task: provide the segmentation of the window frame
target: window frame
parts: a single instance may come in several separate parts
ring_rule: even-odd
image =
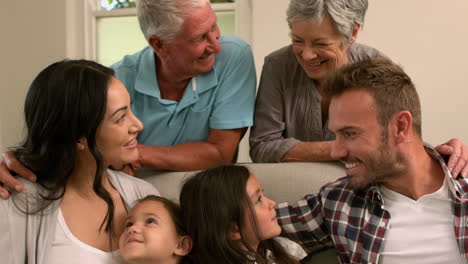
[[[68,58],[83,57],[87,59],[96,60],[97,56],[96,28],[98,19],[102,17],[113,17],[136,16],[136,8],[129,8],[109,10],[101,9],[100,0],[86,0],[82,1],[70,0],[66,0],[66,16],[67,54]],[[252,9],[252,0],[236,0],[236,3],[212,3],[211,6],[215,12],[222,11],[234,11],[235,17],[235,35],[250,44],[252,39],[251,33]],[[78,41],[81,37],[82,41]]]

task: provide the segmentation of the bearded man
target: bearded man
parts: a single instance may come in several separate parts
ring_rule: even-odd
[[[465,263],[468,259],[468,249],[466,236],[468,219],[468,181],[461,177],[453,178],[442,157],[432,148],[423,142],[421,128],[421,108],[417,92],[411,80],[402,68],[385,58],[374,58],[344,67],[331,76],[326,83],[326,94],[331,100],[329,112],[329,127],[336,135],[336,140],[332,148],[332,156],[344,163],[347,176],[325,186],[315,195],[309,195],[292,206],[285,203],[278,205],[278,220],[284,231],[289,237],[300,242],[308,252],[315,252],[335,245],[340,263]]]

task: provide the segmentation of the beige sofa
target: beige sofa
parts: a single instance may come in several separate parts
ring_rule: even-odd
[[[321,186],[340,177],[344,176],[344,172],[340,164],[332,162],[314,162],[312,163],[271,163],[241,164],[247,166],[252,173],[256,175],[265,191],[270,198],[278,202],[293,202],[302,198],[305,194],[316,193]],[[139,177],[146,180],[154,185],[161,193],[164,196],[174,200],[178,200],[180,188],[185,179],[195,173],[193,172],[162,172],[147,170],[143,170],[138,172]],[[317,263],[321,264],[334,263],[338,263],[335,250],[332,249],[310,257],[309,257],[305,263]]]

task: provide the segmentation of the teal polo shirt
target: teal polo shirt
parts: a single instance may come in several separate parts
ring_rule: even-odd
[[[255,99],[256,77],[254,62],[250,46],[241,40],[231,36],[222,36],[220,39],[221,51],[216,55],[214,67],[211,71],[195,77],[188,83],[183,96],[180,102],[162,99],[156,76],[156,66],[153,49],[149,46],[134,54],[125,56],[122,60],[111,66],[114,70],[116,77],[126,86],[131,98],[131,106],[133,113],[144,123],[144,128],[137,138],[140,144],[150,145],[171,146],[189,142],[206,141],[210,128],[217,129],[232,129],[253,126],[253,112]]]

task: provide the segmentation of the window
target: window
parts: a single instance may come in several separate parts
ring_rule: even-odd
[[[103,64],[108,66],[117,61],[127,54],[131,54],[140,50],[147,45],[146,41],[140,30],[136,16],[135,0],[87,0],[85,4],[85,53],[87,58],[94,59]],[[223,35],[235,35],[243,39],[248,42],[250,41],[250,0],[211,0],[213,10],[218,14],[218,24]]]
[[[101,7],[107,10],[117,9],[126,8],[132,8],[136,7],[136,1],[134,0],[101,0]],[[209,2],[214,3],[232,3],[236,1],[234,0],[212,0]]]

